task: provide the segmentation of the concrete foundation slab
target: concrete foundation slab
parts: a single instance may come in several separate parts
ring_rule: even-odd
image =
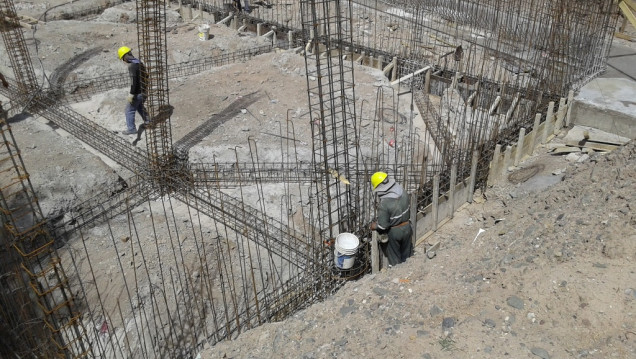
[[[573,124],[592,127],[607,132],[632,139],[636,139],[636,82],[622,78],[597,78],[581,88],[574,100],[571,120]]]
[[[567,131],[567,134],[563,138],[563,142],[576,142],[585,140],[586,136],[590,141],[611,143],[620,144],[624,144],[630,141],[630,139],[616,134],[606,132],[592,127],[586,126],[580,126],[576,125]],[[556,146],[562,146],[557,143]]]
[[[632,48],[613,44],[611,48],[607,64],[607,68],[605,72],[598,77],[605,78],[627,78],[636,81],[636,66],[634,66],[636,59],[636,50]]]

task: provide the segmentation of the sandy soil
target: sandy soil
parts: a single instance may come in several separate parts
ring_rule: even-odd
[[[610,154],[594,154],[580,162],[569,162],[563,157],[544,152],[522,163],[521,168],[536,167],[540,169],[532,178],[516,185],[507,181],[476,196],[474,203],[459,210],[452,220],[427,239],[428,245],[440,241],[440,248],[433,259],[427,259],[422,246],[416,247],[416,255],[403,264],[349,283],[331,298],[298,313],[284,322],[268,324],[241,335],[235,340],[221,343],[201,353],[201,358],[357,358],[361,357],[428,358],[628,358],[636,356],[636,296],[634,259],[636,255],[636,217],[632,208],[636,170],[636,143],[632,142],[625,147]]]

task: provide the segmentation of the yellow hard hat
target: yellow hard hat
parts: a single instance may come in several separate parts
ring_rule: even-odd
[[[373,188],[375,190],[377,186],[383,182],[388,176],[388,174],[384,172],[377,172],[372,175],[370,180]]]
[[[120,60],[122,60],[125,54],[126,54],[132,51],[132,49],[126,46],[123,46],[118,49],[118,55]]]

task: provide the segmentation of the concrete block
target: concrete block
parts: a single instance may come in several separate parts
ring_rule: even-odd
[[[574,99],[571,120],[573,124],[595,128],[600,130],[632,139],[636,139],[636,82],[627,79],[615,78],[597,78],[582,88]]]

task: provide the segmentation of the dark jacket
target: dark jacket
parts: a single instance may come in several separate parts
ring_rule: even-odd
[[[131,85],[130,94],[134,95],[141,94],[146,94],[146,90],[145,88],[147,76],[146,70],[144,65],[137,59],[133,59],[128,63],[128,68],[131,80]]]
[[[380,233],[386,233],[390,228],[409,221],[410,217],[410,203],[408,194],[403,189],[395,180],[391,179],[385,184],[381,184],[376,191],[380,200],[378,208],[377,228]]]

